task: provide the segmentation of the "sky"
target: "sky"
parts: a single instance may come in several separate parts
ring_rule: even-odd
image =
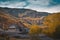
[[[4,7],[13,8],[22,8],[35,10],[41,12],[50,12],[51,13],[56,12],[60,12],[60,0],[0,0],[0,7]]]

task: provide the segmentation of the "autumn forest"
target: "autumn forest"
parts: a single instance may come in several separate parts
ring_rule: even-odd
[[[25,38],[26,40],[43,40],[44,39],[44,37],[49,37],[50,38],[50,40],[60,40],[60,12],[57,12],[57,13],[38,12],[33,10],[29,10],[29,9],[20,9],[20,10],[22,10],[20,13],[19,9],[0,8],[0,40],[12,40],[13,39],[13,40],[24,40]],[[47,38],[45,40],[49,40]],[[41,36],[41,35],[44,35],[44,36]],[[13,10],[15,10],[14,12]],[[9,12],[12,12],[12,13]],[[16,12],[16,11],[18,11]],[[17,13],[18,12],[18,14]],[[21,35],[23,35],[21,36]],[[13,13],[13,14],[12,14]],[[15,14],[14,13],[15,13]]]

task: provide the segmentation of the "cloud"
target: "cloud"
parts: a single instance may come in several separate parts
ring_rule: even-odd
[[[8,2],[0,2],[0,7],[8,7],[12,8],[23,7],[26,5],[26,2],[12,2],[6,1]]]
[[[29,6],[28,6],[24,8],[31,9],[41,12],[50,12],[51,13],[56,12],[60,12],[60,5],[59,4],[55,5],[56,3],[52,0],[35,0],[37,1],[33,0],[29,0],[28,2],[30,3]]]
[[[47,12],[51,13],[56,12],[60,12],[60,5],[58,5],[51,7],[44,7],[34,6],[36,7],[29,5],[31,6],[27,6],[26,9],[31,9],[41,12]]]
[[[29,3],[35,5],[44,6],[48,6],[50,3],[49,4],[50,0],[28,0]]]
[[[60,12],[60,1],[56,0],[9,0],[11,1],[8,0],[4,1],[0,0],[0,7],[4,7],[15,8],[22,8],[31,9],[41,12],[52,12],[50,13],[55,12]]]

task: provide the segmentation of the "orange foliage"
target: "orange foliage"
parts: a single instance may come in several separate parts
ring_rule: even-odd
[[[45,33],[48,35],[53,36],[50,34],[53,34],[56,30],[57,26],[59,26],[60,24],[60,13],[55,13],[51,15],[50,15],[46,17],[45,16],[44,23],[43,23],[46,27],[47,25],[47,30],[45,30]]]
[[[39,26],[34,24],[34,26],[33,24],[30,28],[29,34],[35,35],[36,34],[40,34],[41,31]]]

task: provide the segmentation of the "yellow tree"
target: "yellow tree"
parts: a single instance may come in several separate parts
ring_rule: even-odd
[[[34,24],[35,25],[31,25],[31,27],[29,33],[31,37],[31,40],[39,40],[39,35],[41,32],[41,31],[39,26]]]
[[[44,24],[44,26],[47,26],[47,29],[45,30],[45,33],[50,36],[49,36],[54,37],[55,35],[54,35],[55,33],[60,33],[60,30],[58,32],[57,29],[59,28],[60,29],[60,13],[54,13],[55,14],[49,15],[49,16],[45,17],[43,24]],[[57,27],[59,27],[57,28]],[[57,29],[56,28],[57,28]],[[57,35],[57,34],[56,34]]]

